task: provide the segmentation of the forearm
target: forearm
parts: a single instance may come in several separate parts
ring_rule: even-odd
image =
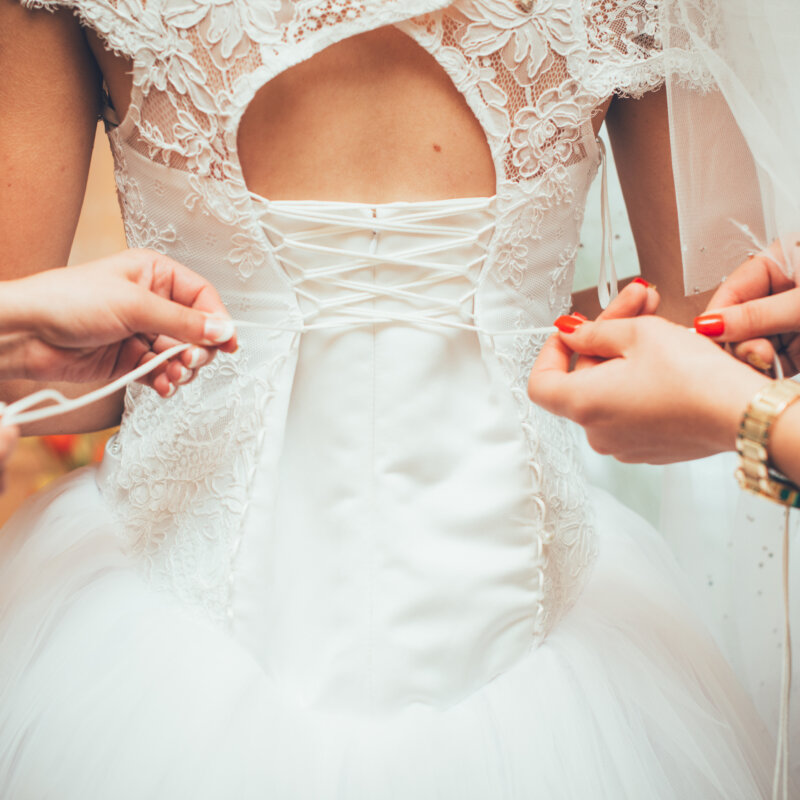
[[[717,439],[720,450],[734,451],[736,438],[744,411],[757,392],[768,384],[769,380],[753,370],[743,366],[741,370],[742,380],[738,386],[730,386],[720,395],[716,409],[716,418],[719,423],[717,429]],[[770,463],[794,483],[800,485],[800,402],[795,402],[776,418],[771,428],[768,449]],[[709,408],[706,412],[711,413],[715,409]]]

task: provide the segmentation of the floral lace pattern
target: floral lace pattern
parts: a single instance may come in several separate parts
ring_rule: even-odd
[[[240,286],[229,301],[234,306],[253,281],[266,280],[279,292],[286,290],[257,219],[236,154],[237,125],[257,89],[275,75],[345,37],[386,25],[396,25],[434,56],[466,100],[486,134],[498,174],[498,223],[485,277],[504,299],[504,317],[523,327],[548,325],[556,312],[568,309],[579,224],[586,192],[598,160],[590,118],[611,92],[639,95],[662,81],[655,0],[534,0],[532,10],[508,0],[318,0],[22,0],[28,7],[69,7],[113,49],[130,60],[134,87],[127,116],[110,134],[116,159],[117,183],[130,247],[153,247],[181,259],[188,245],[209,236],[220,253],[214,283]],[[291,386],[291,344],[281,341],[257,368],[238,357],[221,358],[168,407],[145,389],[129,392],[124,423],[117,444],[119,462],[107,486],[123,519],[131,546],[161,583],[220,619],[231,613],[231,572],[251,482],[267,428],[279,426],[269,409],[273,398]],[[530,406],[525,393],[527,376],[541,341],[511,335],[495,347],[517,401],[530,450],[534,488],[542,511],[541,538],[544,601],[537,627],[541,634],[577,593],[593,551],[591,527],[567,425]],[[161,165],[187,183],[181,206],[166,218],[154,183],[141,187],[131,164],[135,158]],[[200,233],[196,219],[207,219],[217,231]]]
[[[110,444],[108,457],[113,463],[113,478],[103,484],[107,497],[116,508],[122,509],[130,552],[139,560],[147,577],[222,623],[230,613],[232,588],[230,579],[242,514],[247,505],[253,468],[266,428],[266,413],[273,391],[270,381],[248,367],[245,359],[238,354],[234,356],[219,355],[186,390],[182,404],[165,404],[154,392],[134,385],[127,394],[123,429]]]

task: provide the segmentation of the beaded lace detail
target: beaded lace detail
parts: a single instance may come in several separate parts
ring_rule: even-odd
[[[231,289],[222,293],[235,316],[252,308],[251,285],[266,282],[280,317],[300,320],[304,279],[292,284],[275,259],[281,257],[261,223],[258,204],[247,189],[235,149],[238,123],[257,90],[271,78],[343,38],[385,25],[395,25],[431,54],[460,90],[487,136],[497,173],[496,230],[474,289],[477,321],[486,328],[521,331],[497,340],[496,351],[519,403],[520,423],[526,432],[541,514],[544,602],[538,625],[541,634],[578,592],[593,552],[593,537],[569,426],[530,406],[524,384],[542,340],[520,332],[545,325],[569,306],[572,274],[585,193],[599,161],[591,125],[593,111],[613,92],[637,96],[662,82],[655,0],[534,0],[532,8],[505,0],[323,0],[21,0],[30,7],[68,7],[114,51],[131,61],[133,89],[128,115],[110,133],[129,246],[149,246],[188,261],[205,247],[219,257],[208,278]],[[279,431],[297,349],[297,334],[275,331],[251,364],[240,356],[222,357],[168,407],[145,389],[129,390],[123,426],[115,445],[118,462],[104,483],[123,521],[133,551],[141,555],[152,578],[221,619],[230,613],[233,565],[260,449]]]

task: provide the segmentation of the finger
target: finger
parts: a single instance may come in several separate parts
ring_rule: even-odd
[[[198,347],[193,347],[180,354],[180,360],[183,365],[190,369],[195,370],[209,363],[213,360],[216,350],[212,348]]]
[[[166,364],[161,364],[140,378],[137,382],[150,387],[156,391],[163,397],[171,396],[175,389],[175,384],[171,382],[166,374]],[[137,366],[148,363],[156,357],[152,351],[148,351],[141,359]]]
[[[230,317],[216,289],[210,282],[184,265],[159,253],[153,253],[153,290],[165,297],[188,307],[213,315]]]
[[[598,315],[597,320],[606,320],[635,317],[644,313],[648,305],[650,292],[647,284],[640,279],[631,282],[623,288],[614,300]]]
[[[578,358],[577,358],[573,367],[573,371],[575,372],[596,366],[603,362],[604,359],[591,356],[582,355]]]
[[[718,309],[739,304],[794,288],[794,281],[787,276],[781,267],[783,260],[783,254],[779,243],[774,243],[767,250],[752,257],[739,266],[721,285],[713,295],[708,305],[708,309]]]
[[[761,371],[768,372],[774,367],[775,350],[773,344],[767,339],[759,338],[761,339],[753,339],[736,344],[733,349],[733,355],[740,360]]]
[[[154,377],[151,384],[152,388],[156,390],[161,397],[168,398],[174,395],[177,390],[177,385],[170,381],[165,373],[162,373]]]
[[[656,314],[658,308],[661,300],[660,295],[654,286],[649,286],[647,290],[647,296],[644,308],[641,315],[652,315]]]
[[[156,333],[170,337],[175,340],[208,346],[223,346],[225,350],[235,349],[236,332],[234,324],[227,316],[211,317],[204,313],[164,298],[143,288],[128,316],[127,323],[134,331]]]
[[[167,383],[177,387],[190,382],[194,378],[195,372],[183,363],[182,358],[189,350],[185,350],[157,367],[139,381],[157,390],[162,396],[166,396],[169,388],[160,376],[165,376]],[[136,366],[149,362],[158,355],[181,343],[167,336],[150,336],[142,335],[138,337],[131,337],[147,343],[147,352],[140,359]],[[203,348],[189,348],[193,350]]]
[[[146,288],[165,299],[203,313],[207,316],[224,321],[220,323],[206,322],[203,332],[203,338],[190,338],[165,329],[159,331],[170,334],[184,341],[203,341],[207,344],[217,345],[226,352],[232,352],[236,350],[235,328],[231,335],[230,316],[213,285],[186,266],[156,251],[139,251],[139,262],[134,269],[140,268],[142,259],[149,266],[150,282]]]
[[[558,395],[563,380],[568,375],[572,352],[567,346],[559,334],[552,334],[545,343],[534,364],[528,380],[528,394],[531,400],[549,410],[553,410],[554,405],[558,405]]]
[[[178,386],[187,384],[193,379],[196,373],[184,365],[178,360],[172,360],[167,363],[165,372],[170,382]]]
[[[606,359],[623,356],[626,348],[632,343],[635,336],[634,320],[629,319],[613,319],[594,322],[586,322],[579,326],[571,333],[560,333],[559,335],[570,350],[583,356],[591,356]]]
[[[695,327],[698,331],[720,342],[735,342],[785,333],[800,332],[800,288],[796,287],[779,293],[725,307],[717,307],[708,311],[696,318]]]
[[[151,353],[151,344],[146,337],[139,335],[130,337],[122,342],[119,347],[116,360],[111,377],[116,378],[133,370],[143,363],[143,360],[147,354]]]

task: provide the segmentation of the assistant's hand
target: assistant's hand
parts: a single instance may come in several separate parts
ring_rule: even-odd
[[[798,275],[791,279],[784,272],[784,252],[779,242],[775,242],[765,253],[758,254],[737,268],[714,294],[706,311],[695,320],[696,329],[718,342],[736,343],[733,348],[734,355],[759,369],[766,370],[771,369],[776,351],[780,357],[785,375],[790,376],[800,372],[800,289],[797,284]],[[800,245],[794,247],[800,255]]]
[[[197,344],[141,379],[165,397],[173,393],[176,386],[192,379],[197,368],[211,360],[218,349],[231,353],[237,346],[234,326],[214,287],[191,270],[159,253],[147,250],[129,250],[85,265],[50,270],[0,285],[0,327],[9,334],[0,341],[0,377],[23,377],[38,380],[61,380],[77,382],[115,379],[179,342]]]
[[[597,321],[627,318],[655,314],[661,300],[655,288],[644,279],[638,277],[629,282],[598,316]],[[572,314],[560,317],[557,323],[562,330],[573,329],[586,320],[586,316],[573,312]],[[600,360],[588,355],[579,355],[572,368],[577,371],[596,364]]]
[[[667,463],[701,457],[733,448],[740,417],[751,398],[769,379],[728,355],[708,339],[656,316],[643,317],[580,323],[572,333],[555,334],[546,343],[533,368],[528,385],[530,399],[552,412],[567,417],[585,427],[590,445],[600,453],[613,455],[624,462]],[[573,352],[601,360],[579,371],[568,372]]]

